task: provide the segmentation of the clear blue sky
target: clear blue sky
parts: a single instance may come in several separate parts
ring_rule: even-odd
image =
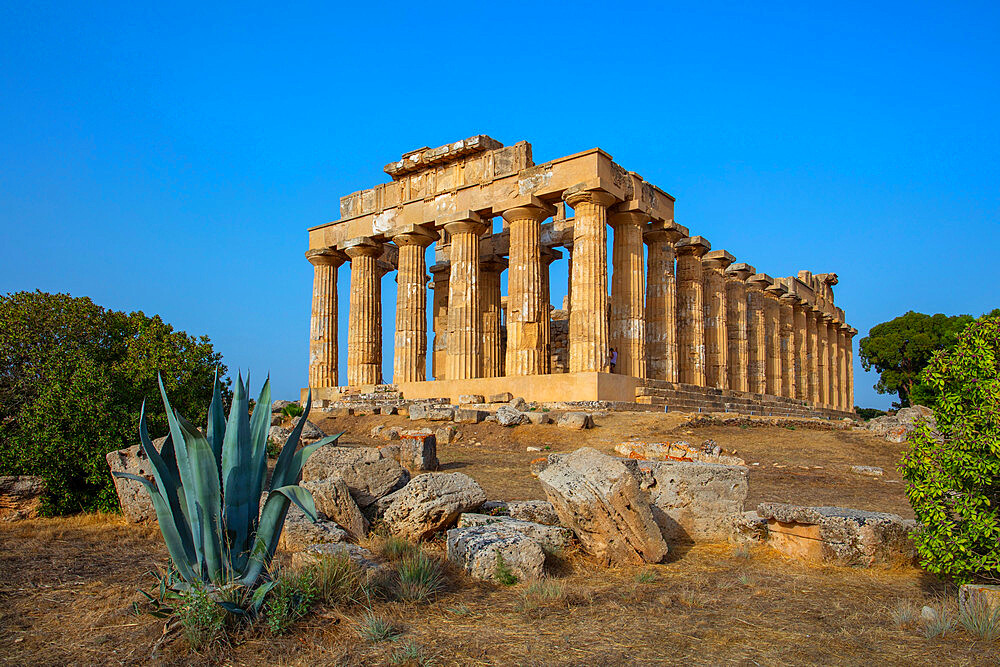
[[[507,144],[528,139],[538,162],[596,146],[677,197],[676,220],[770,275],[790,275],[801,269],[840,274],[835,299],[863,336],[871,326],[907,311],[979,314],[1000,305],[996,260],[1000,238],[1000,74],[1000,10],[997,3],[468,3],[294,3],[6,3],[0,8],[0,292],[37,289],[89,296],[106,307],[155,313],[187,332],[210,335],[232,370],[250,367],[257,378],[269,369],[279,397],[292,397],[305,382],[312,269],[304,259],[306,227],[338,218],[338,196],[384,181],[382,166],[405,151],[486,133]],[[390,375],[395,286],[391,275],[384,280],[386,371]],[[891,398],[876,395],[857,365],[856,403],[884,407]],[[561,303],[565,279],[554,274],[553,303]],[[347,272],[341,278],[345,340]]]

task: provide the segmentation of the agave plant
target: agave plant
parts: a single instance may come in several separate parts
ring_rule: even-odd
[[[161,378],[159,386],[169,424],[169,435],[158,453],[148,436],[144,403],[140,420],[141,447],[152,464],[153,480],[122,472],[114,475],[140,482],[148,489],[171,560],[185,587],[196,583],[211,589],[234,583],[253,588],[273,558],[291,501],[315,522],[317,514],[311,494],[296,484],[306,460],[317,448],[339,439],[340,433],[299,449],[299,437],[311,409],[311,391],[303,414],[281,449],[269,484],[266,488],[267,448],[271,400],[269,381],[264,384],[251,417],[249,411],[248,388],[238,376],[228,420],[224,416],[220,385],[216,376],[205,434],[171,408]],[[260,500],[266,489],[268,495],[261,510]]]

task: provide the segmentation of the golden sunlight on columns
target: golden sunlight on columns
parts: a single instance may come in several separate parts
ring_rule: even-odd
[[[496,208],[503,210],[503,218],[509,225],[510,244],[508,278],[506,374],[510,376],[537,375],[545,372],[547,364],[546,336],[542,328],[547,320],[547,305],[543,301],[541,246],[541,222],[555,212],[553,208],[532,195],[515,199]]]
[[[688,230],[674,222],[653,221],[643,239],[648,247],[648,260],[646,288],[646,336],[647,376],[654,379],[677,383],[676,297],[675,262],[674,243],[688,235]]]
[[[787,292],[779,297],[780,317],[780,341],[782,364],[782,396],[795,399],[799,380],[796,370],[795,327],[795,305],[798,301],[798,296]]]
[[[504,360],[502,338],[501,274],[508,264],[503,258],[495,256],[483,256],[480,261],[480,273],[483,347],[482,352],[482,377],[487,378],[504,376]]]
[[[810,401],[810,379],[808,349],[808,304],[797,294],[793,305],[794,365],[796,381],[796,391],[795,398],[804,401]]]
[[[807,371],[809,379],[809,393],[808,400],[814,406],[818,407],[821,403],[820,372],[819,356],[820,352],[819,327],[820,319],[820,312],[813,304],[807,304],[805,308],[807,329],[807,344],[808,366]]]
[[[338,385],[338,315],[337,270],[348,257],[334,248],[309,250],[306,254],[307,259],[314,267],[314,277],[310,332],[309,387],[322,387],[334,387]]]
[[[826,313],[820,312],[817,318],[818,350],[817,361],[818,359],[819,399],[819,406],[824,407],[828,407],[830,403],[829,362],[829,345],[828,336],[830,316]]]
[[[726,283],[724,272],[736,258],[725,250],[714,250],[705,254],[702,260],[704,299],[703,304],[705,328],[706,354],[706,386],[722,389],[729,388],[729,354],[728,341]]]
[[[481,376],[482,326],[480,295],[479,253],[480,237],[487,227],[476,213],[467,210],[457,219],[452,219],[443,226],[451,237],[448,321],[447,380],[477,378]]]
[[[848,409],[853,412],[854,408],[854,378],[853,355],[853,338],[859,332],[852,327],[848,327],[846,335],[846,388],[847,386],[846,398]]]
[[[393,235],[392,240],[399,248],[397,283],[397,299],[395,340],[393,366],[393,382],[418,382],[426,380],[427,324],[427,282],[425,250],[435,240],[432,232],[416,225],[407,230]]]
[[[345,244],[344,251],[350,259],[351,265],[350,308],[349,312],[347,380],[349,386],[355,386],[381,383],[381,351],[382,342],[381,313],[381,280],[377,261],[383,250],[382,243],[364,237],[351,240]]]
[[[748,322],[748,375],[749,391],[758,394],[767,394],[767,316],[765,305],[764,289],[773,284],[773,279],[766,274],[758,273],[750,276],[747,280]]]
[[[646,214],[632,210],[616,210],[609,215],[608,220],[614,231],[612,256],[613,260],[610,321],[610,345],[618,351],[615,373],[640,378],[647,378],[646,341],[644,249],[642,237],[643,229],[649,218]],[[620,209],[628,203],[615,207]]]
[[[725,272],[727,323],[728,365],[728,388],[734,391],[750,392],[748,369],[749,365],[748,308],[747,285],[746,280],[755,273],[755,267],[745,263],[737,263],[729,266]]]
[[[570,358],[570,372],[606,372],[609,349],[608,318],[607,208],[617,200],[609,193],[599,190],[588,190],[577,186],[566,191],[563,198],[575,213],[572,259],[572,290],[569,332]]]
[[[432,320],[434,335],[432,350],[432,373],[435,380],[446,379],[447,330],[448,324],[448,299],[450,268],[450,263],[437,263],[429,269],[433,279],[431,286],[433,290],[432,311]]]
[[[542,279],[542,297],[544,318],[542,330],[543,334],[545,355],[543,362],[542,373],[552,373],[551,315],[550,268],[551,264],[562,256],[561,252],[553,248],[543,247],[541,255],[542,267],[541,275]]]
[[[780,310],[779,297],[787,290],[777,282],[764,289],[765,323],[766,375],[767,395],[782,396],[782,362],[781,347]]]
[[[679,382],[704,387],[706,382],[705,363],[705,340],[703,302],[702,256],[712,248],[707,240],[699,236],[682,238],[675,245],[677,260],[677,307]]]
[[[829,388],[828,401],[829,407],[836,409],[840,409],[840,380],[839,363],[840,359],[839,352],[839,331],[840,323],[832,316],[828,326],[827,338],[829,351],[828,356],[828,364]]]

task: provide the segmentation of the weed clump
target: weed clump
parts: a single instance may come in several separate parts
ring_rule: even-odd
[[[375,644],[392,638],[398,636],[399,632],[395,628],[392,623],[383,617],[376,615],[373,611],[369,610],[362,616],[357,629],[357,633],[360,638],[370,644]]]
[[[1000,638],[1000,607],[993,607],[984,596],[974,596],[964,606],[959,615],[959,622],[966,630],[977,639],[988,641],[993,641]]]
[[[222,634],[225,624],[227,611],[214,600],[204,586],[199,583],[194,585],[188,590],[180,593],[180,603],[176,606],[176,611],[183,635],[193,649],[197,650],[213,641]]]
[[[398,574],[397,595],[400,600],[420,602],[429,598],[441,590],[444,586],[445,581],[440,562],[435,558],[418,551],[398,562],[396,569]]]
[[[272,634],[278,635],[285,633],[294,622],[308,613],[317,596],[317,592],[314,572],[307,569],[298,573],[280,575],[275,586],[269,593],[263,607],[265,614],[265,622]]]
[[[501,553],[497,550],[493,576],[495,581],[501,585],[506,586],[514,586],[518,581],[517,577],[505,562]]]

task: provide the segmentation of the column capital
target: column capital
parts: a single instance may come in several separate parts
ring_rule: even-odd
[[[764,290],[774,284],[774,279],[766,273],[754,273],[747,280],[747,284],[750,289]]]
[[[591,203],[602,206],[608,207],[618,201],[613,195],[603,190],[598,189],[585,183],[569,187],[563,194],[563,200],[570,206],[575,208],[580,203]]]
[[[641,227],[650,221],[650,216],[642,211],[630,210],[621,211],[613,210],[608,213],[607,219],[608,224],[615,228],[622,226],[629,225]]]
[[[509,223],[515,220],[529,219],[541,221],[556,214],[556,208],[533,195],[523,195],[504,201],[493,207],[494,211],[500,212],[504,220]]]
[[[397,246],[401,246],[417,245],[421,247],[426,247],[440,238],[439,234],[435,231],[421,225],[414,225],[412,224],[399,227],[391,231],[388,236]]]
[[[502,271],[508,267],[508,260],[498,255],[488,254],[490,255],[481,255],[479,263],[481,271],[494,271],[498,272]]]
[[[785,285],[777,281],[774,282],[774,283],[764,288],[765,292],[766,293],[776,298],[779,298],[784,295],[788,294],[788,290]]]
[[[480,236],[487,228],[487,224],[479,215],[472,211],[463,211],[438,221],[438,225],[442,227],[451,235],[465,233],[471,233]]]
[[[735,261],[735,256],[725,250],[713,250],[705,254],[702,259],[703,263],[709,268],[720,269],[724,270]]]
[[[312,249],[305,253],[305,257],[312,265],[317,266],[325,265],[329,266],[338,267],[342,265],[348,258],[344,253],[333,247],[326,247],[328,248]]]
[[[343,251],[350,259],[365,256],[379,257],[383,251],[383,244],[369,237],[358,237],[344,242],[341,247]]]
[[[732,264],[725,269],[725,274],[726,278],[732,280],[745,281],[752,275],[756,273],[756,269],[752,266],[746,263],[741,262]]]
[[[541,251],[541,260],[545,265],[549,265],[562,257],[562,253],[554,248],[552,247],[542,246]]]
[[[648,244],[663,241],[675,243],[682,238],[689,236],[689,229],[673,221],[666,221],[652,220],[647,226],[644,232],[643,240]]]
[[[700,236],[689,237],[678,240],[674,245],[675,251],[679,254],[689,254],[697,257],[701,257],[711,250],[711,245],[707,240]]]

